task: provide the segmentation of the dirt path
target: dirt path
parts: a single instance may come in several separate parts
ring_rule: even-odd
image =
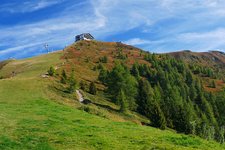
[[[76,91],[78,98],[79,102],[81,102],[81,104],[84,100],[83,96],[79,90],[76,90]]]

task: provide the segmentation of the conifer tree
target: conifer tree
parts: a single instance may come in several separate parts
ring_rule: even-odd
[[[127,112],[127,106],[126,97],[122,89],[121,89],[117,97],[117,100],[120,105],[120,112],[125,113]]]
[[[144,115],[149,118],[153,126],[163,129],[167,128],[166,127],[166,121],[163,113],[158,102],[154,99],[156,98],[154,94],[153,88],[151,86],[148,82],[149,81],[140,80],[139,82],[139,86],[138,107],[139,112],[143,114]]]
[[[135,110],[136,106],[135,97],[136,99],[137,91],[137,82],[135,78],[131,75],[129,69],[123,65],[119,64],[116,64],[115,66],[109,74],[107,80],[107,84],[108,88],[107,90],[114,100],[116,100],[118,95],[119,95],[120,90],[122,89],[126,97],[128,104],[129,109],[134,110]]]
[[[152,121],[153,125],[154,126],[159,128],[163,130],[166,128],[166,122],[165,117],[159,105],[156,101],[153,101],[150,119]]]
[[[81,88],[84,92],[86,90],[86,86],[84,81],[82,81],[84,80],[80,81],[80,90]]]
[[[65,71],[66,70],[63,70],[61,76],[61,81],[60,79],[61,83],[66,84],[67,82],[67,75]]]
[[[98,94],[97,93],[97,89],[96,86],[94,82],[91,82],[89,86],[89,92],[94,95]]]
[[[69,79],[69,85],[68,89],[69,93],[73,93],[74,92],[76,88],[77,82],[75,78],[75,74],[73,69],[72,71]]]
[[[100,71],[98,78],[98,81],[99,79],[102,83],[106,83],[107,81],[108,73],[106,69],[104,68],[103,67]]]
[[[138,68],[138,64],[136,63],[134,64],[133,65],[131,69],[131,74],[137,79],[141,78],[140,77]]]
[[[48,75],[50,76],[54,76],[55,74],[55,70],[53,66],[51,66],[48,71]]]

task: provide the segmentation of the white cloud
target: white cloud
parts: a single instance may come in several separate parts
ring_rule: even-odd
[[[130,37],[126,37],[127,41],[124,42],[131,45],[150,45],[148,49],[158,48],[161,49],[165,48],[169,50],[182,49],[192,49],[196,50],[201,49],[205,49],[205,50],[225,47],[225,43],[223,39],[225,36],[225,27],[220,26],[225,23],[223,20],[225,19],[225,10],[224,12],[225,1],[219,0],[185,0],[181,1],[175,0],[122,0],[90,0],[86,1],[70,3],[71,5],[64,8],[59,12],[56,18],[20,25],[5,27],[0,27],[0,35],[1,47],[9,47],[4,50],[0,50],[0,55],[6,55],[7,53],[24,51],[24,49],[31,49],[38,50],[42,44],[47,42],[51,47],[63,47],[73,42],[75,35],[82,32],[90,32],[98,38],[104,39],[107,37],[127,32],[128,31],[140,27],[144,27],[145,35],[149,32],[153,33],[143,38],[136,35]],[[19,5],[11,4],[7,6],[0,6],[0,12],[4,11],[8,11],[12,13],[23,12],[31,12],[52,6],[67,1],[65,0],[35,0],[33,1],[28,1]],[[175,17],[175,21],[182,20],[174,25],[171,23],[161,23]],[[156,41],[149,40],[153,35],[157,35]],[[154,32],[153,26],[159,27]],[[206,30],[212,30],[207,32]],[[121,41],[123,40],[121,36]]]
[[[12,27],[2,28],[0,31],[0,35],[1,47],[9,47],[0,51],[1,58],[5,55],[13,53],[16,55],[16,53],[24,51],[24,53],[29,49],[33,48],[33,51],[39,51],[41,45],[42,48],[44,43],[49,43],[50,48],[62,48],[70,43],[74,42],[74,36],[82,32],[92,32],[97,31],[104,27],[105,22],[105,18],[101,14],[95,13],[95,15],[84,18],[82,15],[75,15],[74,11],[79,11],[79,9],[73,10],[75,9],[69,9],[64,11],[56,18],[41,21],[28,24],[14,26]]]
[[[149,40],[146,40],[138,38],[132,38],[134,39],[130,39],[126,41],[123,41],[123,43],[130,45],[139,45],[150,44],[153,42]]]
[[[217,29],[212,31],[200,33],[187,33],[179,35],[179,39],[182,40],[190,42],[194,41],[203,40],[201,39],[208,40],[214,40],[212,39],[216,40],[214,39],[218,40],[221,39],[225,40],[225,29],[221,28],[219,29]]]
[[[177,39],[179,40],[177,41],[182,41],[182,42],[191,44],[196,45],[193,47],[195,47],[202,50],[204,49],[206,50],[219,49],[221,47],[225,46],[225,28],[221,28],[210,31],[199,33],[186,33],[178,35]]]
[[[36,11],[53,5],[58,4],[63,2],[65,0],[33,0],[31,1],[27,1],[19,3],[21,4],[15,3],[10,3],[4,4],[0,6],[0,12],[4,12],[17,13],[23,13]]]

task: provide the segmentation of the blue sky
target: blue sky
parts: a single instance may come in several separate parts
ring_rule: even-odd
[[[132,0],[1,0],[0,9],[0,60],[6,59],[10,57],[21,58],[28,57],[45,53],[43,44],[48,43],[50,50],[59,50],[74,42],[74,36],[79,33],[88,32],[92,33],[97,40],[108,41],[121,41],[125,43],[133,45],[152,52],[166,52],[182,50],[204,51],[213,50],[219,50],[225,52],[225,0]]]

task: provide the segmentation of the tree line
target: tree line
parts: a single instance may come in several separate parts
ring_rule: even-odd
[[[116,63],[113,69],[111,71],[101,66],[98,79],[108,87],[106,91],[111,97],[112,101],[120,106],[120,111],[126,113],[128,110],[135,111],[149,118],[152,126],[162,129],[169,128],[175,129],[176,131],[188,134],[194,134],[206,139],[214,139],[222,143],[224,142],[225,111],[223,110],[225,107],[225,91],[218,93],[209,93],[204,90],[201,78],[200,78],[194,74],[201,73],[214,78],[216,76],[210,68],[204,69],[188,65],[181,60],[177,60],[166,55],[149,54],[151,53],[145,55],[145,60],[149,62],[152,65],[140,64],[136,63],[130,68],[122,63]]]

